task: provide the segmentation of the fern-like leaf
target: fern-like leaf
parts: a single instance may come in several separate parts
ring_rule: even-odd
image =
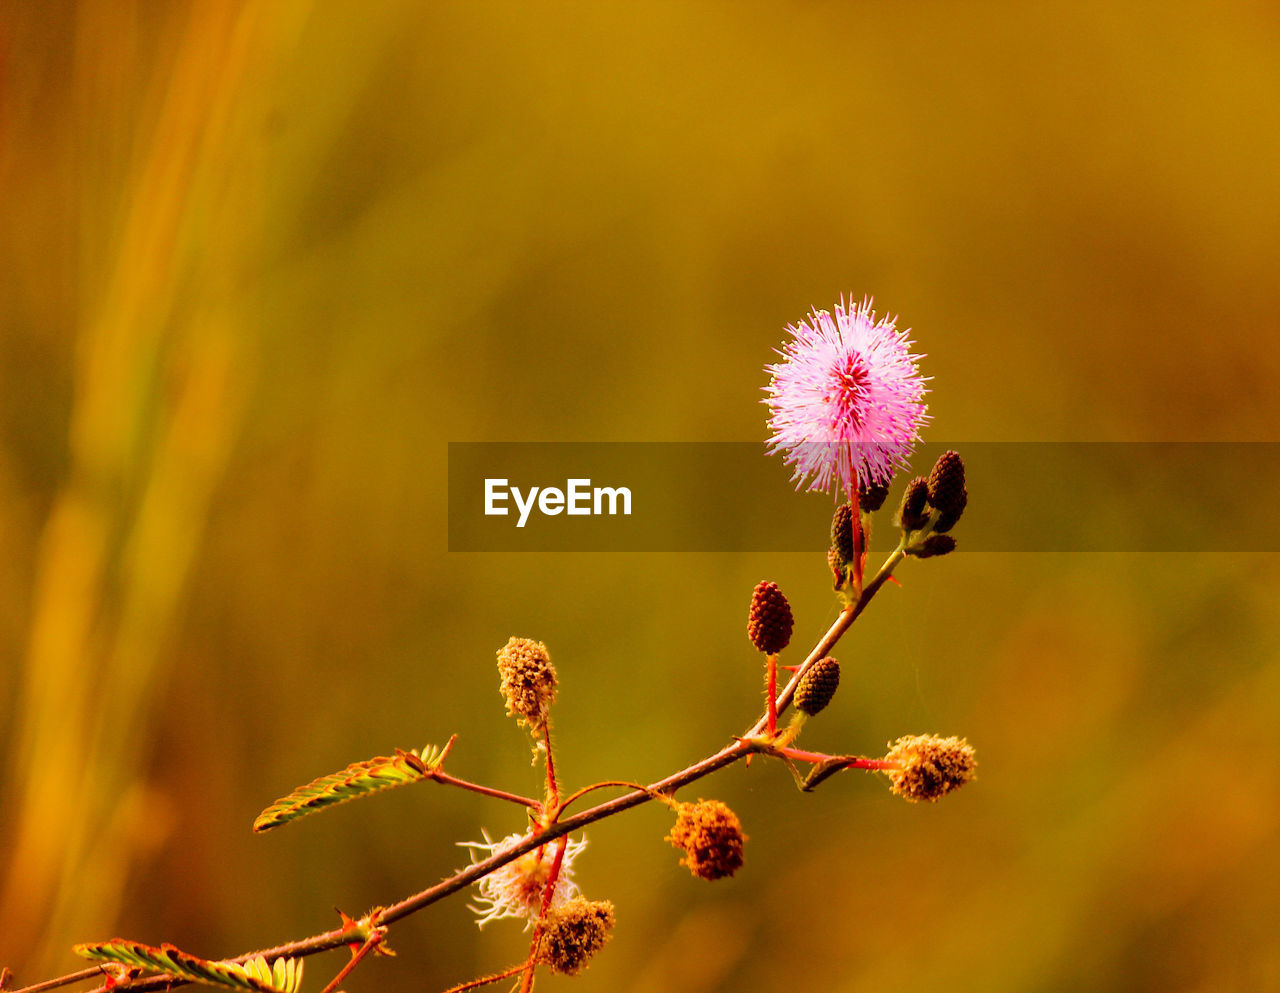
[[[376,758],[351,764],[341,771],[314,780],[278,800],[262,812],[254,822],[253,830],[259,833],[289,822],[321,809],[409,783],[432,778],[439,769],[453,742],[452,738],[443,748],[429,746],[421,750],[404,751],[398,748],[394,756]]]
[[[302,960],[278,958],[270,967],[261,956],[250,959],[243,964],[229,961],[208,961],[189,954],[167,943],[158,948],[123,939],[113,939],[106,942],[75,945],[76,954],[95,960],[116,962],[156,972],[165,973],[186,980],[203,984],[258,993],[295,993],[301,983],[303,968]]]

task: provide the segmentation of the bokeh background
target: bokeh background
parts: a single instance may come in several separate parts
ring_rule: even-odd
[[[55,2],[3,4],[0,124],[0,957],[27,983],[79,966],[69,945],[118,934],[216,957],[301,936],[431,884],[467,860],[454,842],[520,830],[519,815],[480,796],[422,787],[351,805],[262,837],[248,831],[258,810],[292,786],[361,758],[458,736],[455,772],[519,790],[537,789],[526,741],[502,714],[492,656],[512,633],[548,642],[563,681],[555,722],[564,780],[655,779],[711,751],[750,722],[760,703],[758,662],[742,634],[749,589],[766,576],[782,584],[798,613],[797,642],[815,640],[835,615],[822,557],[825,498],[797,494],[795,510],[816,520],[813,555],[449,555],[446,545],[446,443],[452,440],[764,440],[763,369],[786,324],[848,292],[899,314],[928,354],[934,441],[1279,440],[1280,17],[1274,4],[537,3]],[[803,796],[775,764],[730,769],[688,792],[728,800],[751,835],[744,871],[716,886],[692,879],[663,840],[670,816],[653,804],[593,828],[577,876],[588,895],[616,902],[617,936],[582,978],[539,980],[549,989],[632,991],[1280,991],[1280,564],[1273,555],[973,554],[909,566],[842,644],[843,692],[805,735],[810,747],[873,753],[904,732],[964,733],[979,749],[981,781],[928,809],[897,801],[875,777],[840,777]],[[357,972],[348,990],[431,991],[519,959],[528,937],[509,921],[479,931],[458,896],[396,927],[397,956]],[[312,990],[340,959],[312,960]]]

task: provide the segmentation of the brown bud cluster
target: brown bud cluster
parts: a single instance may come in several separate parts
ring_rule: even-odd
[[[679,863],[687,866],[693,875],[711,881],[733,875],[744,863],[743,849],[746,839],[738,818],[728,806],[719,801],[700,800],[696,803],[681,803],[676,806],[677,820],[666,840],[686,853]]]
[[[897,763],[898,767],[887,771],[893,792],[912,802],[935,801],[973,779],[975,775],[976,762],[973,748],[963,739],[955,737],[944,738],[934,735],[903,736],[895,742],[886,756],[887,760]]]
[[[789,643],[793,627],[793,617],[788,601],[775,583],[763,581],[754,589],[750,610],[748,625],[748,636],[757,650],[766,654],[774,654],[783,650]]]
[[[512,637],[497,654],[498,667],[501,679],[500,691],[507,705],[507,712],[535,731],[545,727],[551,704],[555,699],[557,683],[556,672],[545,645],[530,639]]]
[[[927,517],[928,483],[924,477],[916,477],[907,484],[898,513],[899,524],[906,531],[918,530],[926,523]]]
[[[614,907],[610,901],[591,901],[578,897],[548,911],[542,925],[542,933],[538,943],[537,960],[549,966],[553,972],[574,976],[587,967],[589,961],[609,939],[615,923]]]
[[[824,709],[830,702],[838,688],[840,677],[840,666],[836,658],[824,657],[813,664],[802,677],[795,692],[794,701],[799,710],[809,716],[815,715]]]

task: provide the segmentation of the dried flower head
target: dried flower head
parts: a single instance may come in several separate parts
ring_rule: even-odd
[[[813,310],[808,319],[788,328],[793,337],[779,352],[784,361],[766,367],[772,376],[764,402],[770,408],[771,454],[784,453],[784,461],[794,469],[794,480],[812,490],[829,491],[838,482],[850,500],[858,500],[858,492],[879,483],[887,483],[897,469],[903,467],[928,417],[923,398],[927,387],[916,366],[921,356],[912,353],[909,332],[896,330],[894,318],[877,319],[869,301],[847,308],[842,300],[833,313]]]
[[[944,738],[934,735],[903,736],[895,742],[886,756],[886,760],[897,764],[896,768],[886,770],[892,784],[892,791],[912,802],[935,801],[973,779],[975,775],[976,762],[973,748],[963,739],[955,737]]]
[[[763,581],[754,588],[749,615],[748,628],[749,638],[758,651],[768,654],[774,654],[783,650],[789,643],[793,628],[793,616],[787,599],[775,583]]]
[[[497,654],[498,667],[501,678],[500,691],[507,705],[507,712],[535,731],[545,726],[550,707],[555,698],[557,682],[556,673],[545,645],[530,639],[512,637]]]
[[[554,856],[554,845],[549,844],[524,854],[477,880],[478,902],[468,908],[479,915],[478,926],[483,928],[489,922],[505,918],[522,918],[530,922],[539,915]],[[587,845],[585,838],[567,842],[549,907],[554,909],[579,896],[580,892],[573,880],[572,863]],[[473,863],[511,849],[526,839],[528,835],[512,834],[494,843],[485,832],[485,842],[461,842],[459,846],[471,849]]]
[[[727,805],[717,800],[708,801],[700,799],[697,803],[680,803],[676,805],[677,820],[666,840],[686,853],[679,863],[688,866],[692,874],[710,881],[733,875],[744,863],[743,849],[746,839],[737,816]]]
[[[815,662],[803,675],[797,687],[794,697],[795,704],[800,711],[809,716],[815,715],[824,709],[830,702],[838,688],[840,677],[840,664],[835,658],[825,657]]]
[[[615,923],[614,907],[610,901],[588,901],[580,897],[569,901],[560,907],[549,911],[545,918],[536,956],[538,961],[549,966],[553,972],[575,975],[587,967],[589,961],[609,939]]]

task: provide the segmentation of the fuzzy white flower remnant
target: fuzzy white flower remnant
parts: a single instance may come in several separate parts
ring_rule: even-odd
[[[479,916],[478,926],[482,928],[491,921],[507,918],[522,918],[526,920],[526,929],[538,915],[554,858],[556,843],[549,843],[516,858],[478,880],[476,884],[478,895],[476,903],[468,907]],[[551,900],[552,909],[581,895],[579,889],[573,880],[572,863],[587,844],[586,838],[567,841]],[[509,850],[527,839],[527,835],[513,834],[495,842],[484,832],[484,842],[462,842],[458,844],[471,850],[473,864]]]

